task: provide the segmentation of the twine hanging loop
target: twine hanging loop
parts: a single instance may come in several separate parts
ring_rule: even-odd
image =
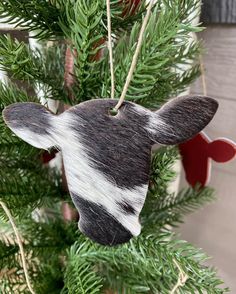
[[[22,261],[22,265],[28,288],[31,294],[36,294],[33,289],[30,282],[29,274],[27,268],[25,255],[23,246],[20,235],[10,211],[9,210],[4,202],[0,201],[0,205],[4,211],[7,216],[15,234],[17,243],[19,247],[21,257]]]
[[[179,270],[179,274],[177,282],[174,287],[170,292],[170,294],[174,294],[178,289],[178,288],[183,287],[188,279],[188,275],[184,272],[178,263],[174,258],[173,261],[175,265],[178,269]]]
[[[145,17],[144,18],[139,34],[139,35],[135,51],[133,56],[132,61],[126,80],[125,84],[118,102],[112,111],[116,112],[118,111],[125,99],[126,94],[136,67],[138,58],[141,48],[143,40],[144,33],[149,19],[150,17],[152,8],[155,2],[155,0],[150,0]],[[107,13],[108,35],[108,47],[110,60],[111,80],[111,97],[114,98],[115,89],[113,61],[112,52],[111,28],[111,17],[110,4],[110,0],[107,0]]]

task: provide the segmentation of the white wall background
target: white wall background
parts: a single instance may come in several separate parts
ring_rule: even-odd
[[[187,217],[181,228],[182,237],[201,248],[213,257],[209,263],[219,268],[219,273],[231,289],[231,293],[236,293],[236,191],[236,160],[222,164],[213,162],[213,167],[211,181],[209,185],[216,189],[218,200],[214,203],[195,213]],[[207,51],[203,59],[206,70],[206,82],[208,95],[217,99],[219,103],[219,109],[215,117],[206,130],[207,134],[213,139],[220,137],[226,137],[236,142],[236,26],[225,25],[227,26],[215,25],[217,26],[210,26],[198,36],[203,39],[205,47]],[[192,87],[192,93],[197,93],[202,94],[202,84],[200,78]],[[185,185],[184,181],[182,176],[182,185]]]

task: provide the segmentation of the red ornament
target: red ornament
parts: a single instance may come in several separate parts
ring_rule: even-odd
[[[192,139],[186,142],[179,145],[180,152],[182,156],[182,162],[186,175],[186,179],[190,185],[194,187],[199,182],[203,187],[209,183],[211,171],[211,158],[215,161],[220,163],[227,162],[233,159],[236,155],[236,143],[228,139],[224,138],[219,138],[213,142],[203,131],[196,136]]]
[[[123,12],[122,16],[125,17],[128,15],[134,15],[135,13],[138,9],[142,3],[142,1],[140,0],[129,0],[125,3],[126,5],[124,6],[126,6]]]
[[[56,153],[58,152],[57,150],[53,150],[49,153],[48,151],[44,151],[42,154],[41,159],[43,164],[47,164],[48,163],[53,159],[56,157]]]

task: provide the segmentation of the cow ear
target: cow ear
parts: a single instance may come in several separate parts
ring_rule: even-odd
[[[218,106],[217,101],[209,97],[201,96],[184,96],[173,99],[167,103],[159,110],[152,115],[150,120],[148,129],[154,142],[167,145],[171,145],[178,144],[190,139],[200,132],[212,119],[217,110]]]
[[[57,144],[54,142],[52,134],[53,132],[53,121],[54,115],[42,105],[34,103],[16,103],[11,105],[10,105],[3,110],[3,116],[4,120],[10,129],[19,137],[28,143],[38,148],[47,149]]]

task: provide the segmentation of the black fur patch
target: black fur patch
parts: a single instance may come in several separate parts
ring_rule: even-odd
[[[51,112],[47,110],[44,106],[36,103],[15,103],[5,108],[3,112],[3,117],[6,122],[11,128],[20,129],[27,129],[34,133],[42,135],[46,135],[50,134],[50,130],[51,126],[50,120]]]
[[[142,113],[137,113],[132,103],[125,102],[119,110],[118,115],[114,116],[109,114],[109,109],[113,108],[117,102],[116,100],[103,100],[99,99],[89,101],[81,104],[77,107],[72,108],[70,111],[78,116],[78,123],[72,126],[74,131],[78,132],[87,153],[93,163],[93,167],[100,171],[112,182],[119,187],[133,188],[148,183],[151,157],[151,141],[144,127],[148,124],[148,116]]]
[[[133,208],[131,204],[130,204],[125,201],[121,202],[117,202],[117,204],[121,209],[122,212],[128,214],[135,214],[136,212],[134,208]]]
[[[105,208],[101,206],[86,200],[72,193],[72,198],[74,203],[79,211],[80,216],[79,225],[80,230],[87,236],[93,240],[103,245],[107,245],[112,246],[124,243],[129,241],[133,237],[131,233],[125,228],[111,215],[107,212]]]
[[[211,98],[202,96],[184,96],[172,100],[166,104],[157,112],[160,117],[166,124],[167,128],[160,132],[157,131],[156,136],[154,136],[155,140],[160,143],[169,145],[174,144],[178,144],[190,139],[198,133],[210,122],[218,108],[218,104],[217,101]]]

